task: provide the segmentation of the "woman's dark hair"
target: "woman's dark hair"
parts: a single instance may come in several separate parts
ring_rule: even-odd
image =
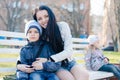
[[[40,10],[46,10],[48,13],[49,19],[48,24],[46,28],[47,29],[43,29],[43,32],[41,37],[43,37],[41,38],[47,41],[48,39],[51,46],[52,45],[53,50],[57,53],[62,51],[64,46],[64,45],[60,32],[59,28],[57,24],[56,19],[54,14],[50,8],[44,5],[42,6],[40,6],[39,9],[35,9],[35,13],[33,14],[33,18],[37,21],[36,13]]]

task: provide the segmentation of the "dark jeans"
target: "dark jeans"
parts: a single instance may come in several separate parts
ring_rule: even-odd
[[[17,80],[59,80],[59,79],[55,73],[52,73],[44,71],[36,71],[29,74],[21,71],[17,71]]]
[[[120,80],[120,69],[116,66],[112,64],[106,64],[102,66],[99,70],[100,71],[112,72],[118,79],[119,80]]]
[[[16,73],[16,77],[17,79],[15,80],[29,80],[29,74],[18,70]]]
[[[76,61],[75,60],[71,60],[73,61],[69,61],[66,65],[63,65],[60,69],[60,70],[63,69],[70,71],[72,67],[76,65]]]
[[[30,79],[28,80],[59,80],[59,79],[56,75],[55,73],[52,73],[44,71],[42,72],[34,72],[30,74]]]

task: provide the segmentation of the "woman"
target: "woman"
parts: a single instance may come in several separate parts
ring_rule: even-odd
[[[42,39],[43,39],[49,42],[51,45],[53,49],[56,53],[57,54],[52,55],[50,59],[55,62],[62,61],[62,67],[61,69],[57,71],[57,76],[62,80],[88,80],[89,76],[87,71],[82,68],[82,69],[78,66],[71,56],[72,56],[72,39],[71,41],[72,37],[71,34],[70,29],[67,23],[63,22],[56,22],[56,19],[54,14],[50,8],[46,6],[40,6],[39,9],[35,9],[35,14],[34,12],[33,17],[40,25],[41,27],[42,25],[43,30]],[[23,68],[18,68],[21,69]]]

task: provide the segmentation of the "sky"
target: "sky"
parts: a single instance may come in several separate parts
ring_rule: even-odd
[[[90,14],[93,15],[94,14],[95,15],[102,16],[103,14],[104,2],[104,0],[91,0],[91,9]]]

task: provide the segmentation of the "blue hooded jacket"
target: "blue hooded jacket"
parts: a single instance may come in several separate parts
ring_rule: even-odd
[[[36,59],[36,58],[40,57],[41,58],[45,58],[49,59],[51,55],[55,54],[51,47],[50,47],[49,43],[48,43],[45,41],[40,40],[36,42],[30,42],[25,46],[21,49],[20,56],[20,60],[21,64],[23,64],[32,65],[32,64]],[[43,70],[50,72],[53,72],[58,70],[61,66],[61,62],[55,62],[49,61],[51,62],[47,62],[43,63]],[[41,48],[42,48],[39,54],[39,56],[37,56],[40,49]]]

